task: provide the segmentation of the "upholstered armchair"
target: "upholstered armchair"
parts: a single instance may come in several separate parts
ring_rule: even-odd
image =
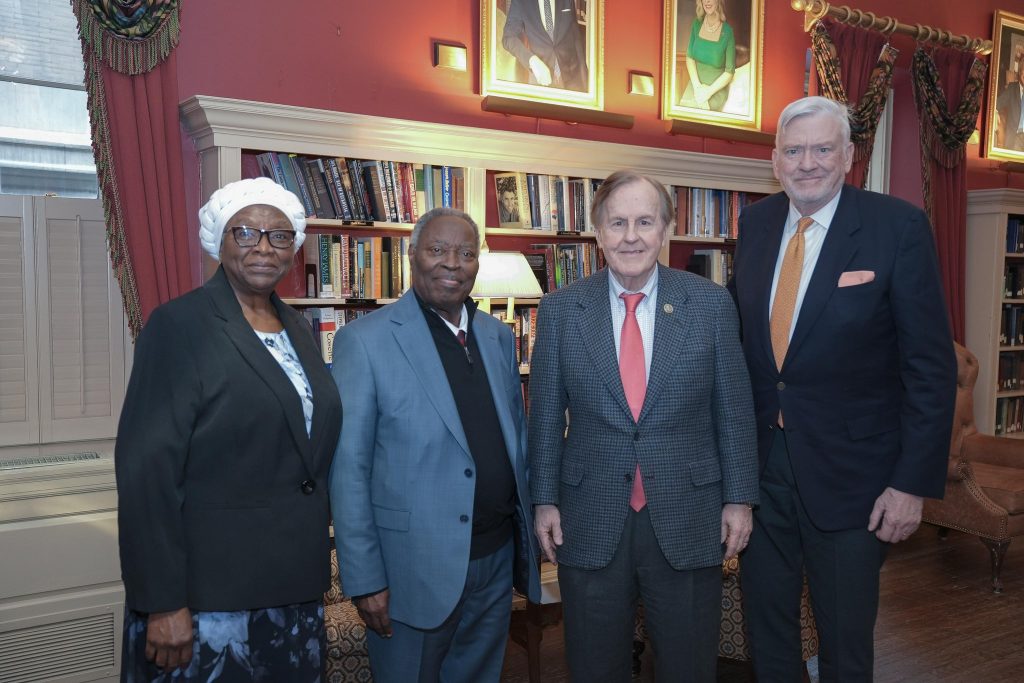
[[[350,599],[345,596],[341,587],[337,555],[332,548],[331,555],[331,586],[324,596],[324,613],[326,637],[326,645],[325,680],[329,683],[369,683],[372,679],[366,645],[366,636],[365,627]]]
[[[1024,440],[980,434],[975,424],[973,409],[973,391],[978,375],[978,361],[972,353],[962,346],[955,344],[958,364],[957,394],[944,500],[925,499],[923,520],[944,529],[954,529],[978,536],[989,550],[991,559],[991,580],[994,593],[1002,592],[1002,585],[999,577],[1002,561],[1012,538],[1024,534]]]

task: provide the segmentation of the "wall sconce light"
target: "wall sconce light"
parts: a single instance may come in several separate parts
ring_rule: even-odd
[[[653,96],[655,91],[654,88],[654,78],[652,74],[644,72],[629,71],[629,88],[628,93],[634,95]]]
[[[433,58],[432,63],[435,68],[445,68],[463,72],[467,70],[467,49],[463,44],[437,40],[433,40]]]

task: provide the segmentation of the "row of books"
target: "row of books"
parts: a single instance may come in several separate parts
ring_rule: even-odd
[[[996,404],[995,435],[1001,435],[1021,432],[1024,427],[1024,397],[1011,397],[1007,398],[998,398]]]
[[[1012,265],[1007,265],[1004,270],[1004,279],[1003,296],[1006,298],[1024,298],[1024,264],[1016,264]]]
[[[409,236],[360,236],[344,234],[309,234],[303,246],[304,271],[306,276],[305,296],[309,298],[338,298],[383,299],[399,297],[411,284],[408,256]]]
[[[1024,388],[1024,356],[1019,352],[1002,352],[999,354],[998,373],[998,387],[1000,391],[1017,390]]]
[[[733,256],[732,252],[720,249],[700,249],[694,250],[686,266],[686,270],[693,272],[723,286],[727,283],[733,272]]]
[[[492,314],[510,326],[516,341],[516,353],[518,362],[521,367],[529,367],[536,334],[536,321],[537,309],[534,305],[516,310],[514,319],[510,321],[505,319],[505,310],[495,311]]]
[[[437,166],[388,161],[313,157],[282,153],[266,152],[255,156],[261,175],[273,179],[301,198],[308,217],[332,219],[411,223],[428,210],[440,206],[464,209],[464,168]]]
[[[334,341],[337,331],[346,324],[369,313],[369,310],[363,310],[328,307],[307,307],[302,309],[302,313],[309,323],[314,331],[314,338],[320,350],[322,358],[329,368],[333,361],[333,351]]]
[[[738,235],[738,218],[743,208],[764,196],[763,194],[689,187],[676,187],[676,225],[675,232],[676,236],[713,237],[736,239]]]
[[[1000,333],[1000,345],[1005,346],[1013,346],[1024,345],[1024,304],[1003,304],[1002,311]]]
[[[602,181],[594,179],[515,172],[494,174],[494,178],[499,221],[499,227],[504,228],[548,230],[559,232],[593,232],[589,217],[595,191]]]
[[[522,251],[545,293],[553,291],[597,272],[605,263],[603,252],[592,242],[577,243],[533,244],[527,249]]]
[[[1006,244],[1006,252],[1009,254],[1024,254],[1024,229],[1021,228],[1024,221],[1022,217],[1010,215],[1007,223]]]

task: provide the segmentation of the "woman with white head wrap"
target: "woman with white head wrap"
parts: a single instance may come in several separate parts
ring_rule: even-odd
[[[279,300],[273,289],[287,272],[305,236],[305,212],[296,196],[267,178],[234,181],[214,193],[200,212],[200,244],[221,266],[205,285],[156,309],[140,334],[119,428],[115,456],[119,501],[120,558],[127,597],[122,680],[127,681],[176,681],[320,681],[324,643],[322,596],[329,584],[329,518],[326,481],[341,423],[340,397],[303,317]]]

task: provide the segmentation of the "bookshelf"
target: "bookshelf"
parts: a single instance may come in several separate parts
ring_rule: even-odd
[[[372,116],[200,95],[180,103],[181,120],[199,155],[201,202],[226,183],[244,178],[243,157],[253,153],[274,152],[319,157],[340,157],[449,166],[463,168],[464,208],[481,227],[491,250],[523,250],[535,243],[593,243],[593,233],[559,234],[552,230],[499,228],[493,174],[507,172],[601,179],[622,167],[638,170],[673,188],[687,187],[766,194],[779,190],[769,161],[675,150]],[[684,269],[694,249],[729,249],[729,240],[719,237],[674,236],[659,258],[663,263]],[[408,233],[412,225],[377,221],[370,226],[353,225],[340,220],[309,219],[309,231],[371,235]],[[299,299],[288,299],[297,306],[329,306],[328,301]],[[370,307],[386,301],[345,300],[337,305]],[[517,301],[517,310],[525,305]]]
[[[968,192],[966,250],[966,346],[978,357],[979,373],[974,395],[974,407],[977,426],[980,432],[1014,438],[1024,438],[1024,431],[1017,429],[1013,415],[1024,413],[1024,191],[1002,188]],[[1019,223],[1016,249],[1007,241]]]

